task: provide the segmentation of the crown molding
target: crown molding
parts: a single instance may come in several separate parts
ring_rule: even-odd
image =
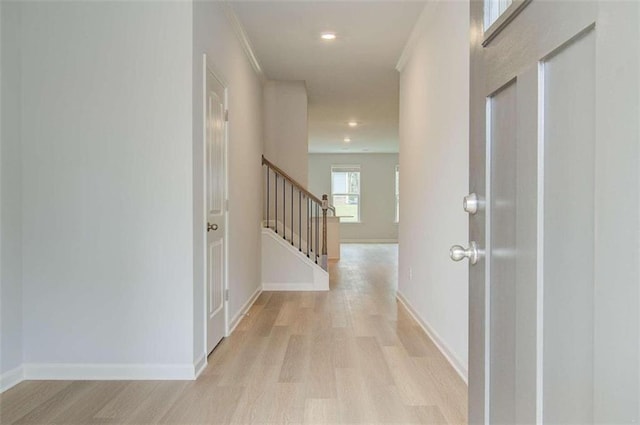
[[[223,5],[226,16],[233,29],[235,34],[243,49],[247,58],[251,64],[255,72],[262,82],[265,82],[267,79],[257,58],[253,50],[253,47],[244,27],[233,10],[229,2],[225,1]]]
[[[401,72],[411,56],[420,38],[424,32],[430,19],[432,18],[433,14],[432,9],[434,9],[439,0],[433,0],[427,2],[414,26],[395,67],[397,71]]]

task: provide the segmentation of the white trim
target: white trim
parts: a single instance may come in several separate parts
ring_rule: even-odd
[[[411,32],[409,37],[397,62],[395,69],[399,72],[401,72],[412,55],[425,29],[428,28],[428,23],[435,15],[432,10],[439,1],[428,1],[422,11]]]
[[[400,291],[396,291],[396,298],[418,324],[426,334],[433,342],[446,359],[467,385],[468,385],[468,372],[467,368],[455,355],[448,345],[428,323],[421,319],[419,315]]]
[[[254,52],[252,45],[244,27],[228,2],[224,2],[223,5],[227,18],[233,29],[236,36],[242,47],[245,54],[256,74],[263,83],[267,81],[267,79],[257,58]]]
[[[37,364],[23,364],[25,380],[195,380],[195,368],[193,363],[181,364],[107,364],[45,363]]]
[[[226,336],[230,336],[241,321],[257,300],[263,290],[262,287],[258,286],[255,291],[234,317],[230,320]]]
[[[328,289],[324,288],[320,288],[309,282],[304,283],[262,283],[262,291],[327,291]]]
[[[394,238],[390,239],[341,239],[341,244],[396,244],[398,243],[398,239],[392,239]]]
[[[22,365],[21,365],[0,375],[0,393],[8,390],[16,385],[20,383],[24,380],[24,369]]]
[[[543,373],[544,369],[544,214],[545,210],[544,206],[545,156],[544,120],[545,90],[544,70],[545,62],[541,60],[538,65],[538,111],[538,119],[537,138],[538,142],[537,163],[537,212],[536,223],[537,231],[536,240],[537,244],[536,261],[536,376],[536,423],[543,423],[544,414],[544,377]]]
[[[204,370],[208,364],[207,360],[207,356],[204,352],[199,359],[194,363],[194,377],[197,379],[199,376]]]

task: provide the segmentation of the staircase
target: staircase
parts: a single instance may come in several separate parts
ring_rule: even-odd
[[[311,193],[288,174],[263,156],[262,163],[265,174],[265,182],[262,249],[263,290],[328,290],[327,249],[327,213],[332,212],[335,216],[335,209],[329,205],[326,194],[319,198]]]

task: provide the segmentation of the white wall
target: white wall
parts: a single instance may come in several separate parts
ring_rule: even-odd
[[[193,364],[193,336],[192,61],[192,5],[186,2],[23,2],[22,38],[22,70],[23,203],[24,363],[45,364],[43,375],[61,371],[54,364],[73,364],[81,376],[86,365],[168,366],[157,370],[184,376]]]
[[[350,242],[396,242],[398,237],[398,225],[395,221],[395,168],[398,163],[398,154],[388,154],[366,153],[362,154],[309,154],[309,187],[312,193],[319,197],[323,194],[331,195],[331,165],[361,165],[361,223],[341,223],[340,228],[341,241]]]
[[[417,37],[400,77],[400,137],[401,197],[399,239],[399,295],[411,306],[418,317],[430,330],[462,372],[466,374],[468,359],[468,307],[467,262],[453,263],[447,255],[451,244],[467,244],[467,216],[463,211],[461,202],[468,189],[469,27],[469,2],[429,2],[414,33]]]
[[[302,81],[268,81],[264,87],[264,121],[265,139],[264,148],[266,157],[305,187],[308,183],[308,121],[306,84]]]
[[[22,250],[21,231],[22,227],[21,208],[21,168],[22,164],[20,138],[20,60],[19,37],[20,14],[18,5],[8,2],[0,2],[0,101],[0,162],[1,180],[0,195],[0,311],[0,376],[21,366],[22,360]]]
[[[194,86],[193,90],[194,178],[194,208],[197,214],[194,220],[194,298],[195,310],[194,361],[205,352],[203,325],[205,316],[203,300],[203,228],[204,224],[202,191],[203,173],[201,158],[202,152],[202,54],[205,52],[228,87],[229,105],[229,187],[229,317],[233,323],[238,319],[244,305],[260,287],[261,279],[260,233],[262,216],[262,189],[261,157],[263,149],[262,126],[262,84],[247,58],[221,3],[204,1],[193,3],[194,30],[193,67]]]

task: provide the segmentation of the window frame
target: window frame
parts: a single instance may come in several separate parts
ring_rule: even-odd
[[[361,204],[362,182],[362,175],[361,166],[358,164],[339,164],[335,165],[331,165],[331,203],[335,206],[334,196],[338,196],[357,197],[357,215],[353,221],[339,221],[343,224],[357,224],[362,223]],[[334,192],[333,175],[334,172],[358,172],[358,193],[352,192]]]

